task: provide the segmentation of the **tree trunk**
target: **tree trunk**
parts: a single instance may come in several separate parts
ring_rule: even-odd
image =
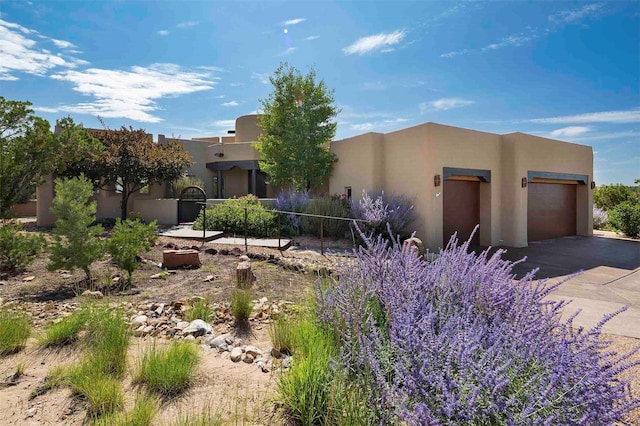
[[[124,220],[123,221],[127,219],[127,209],[128,201],[130,194],[130,193],[127,188],[126,184],[123,184],[122,187],[121,212],[121,220]]]
[[[249,261],[239,262],[236,269],[237,288],[245,289],[250,288],[252,284],[256,278],[252,271],[251,263]]]

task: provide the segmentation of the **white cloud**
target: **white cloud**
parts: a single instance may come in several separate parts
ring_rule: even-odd
[[[215,66],[197,66],[196,68],[198,69],[215,72],[223,72],[225,71],[224,68]]]
[[[251,76],[252,79],[256,79],[260,81],[263,84],[270,84],[269,76],[268,74],[253,72]]]
[[[19,80],[13,73],[20,72],[42,76],[50,70],[60,67],[65,68],[74,68],[80,65],[89,64],[86,61],[60,53],[55,53],[39,46],[39,42],[28,35],[36,35],[41,39],[45,39],[52,42],[58,49],[62,46],[70,47],[74,45],[69,42],[52,39],[48,37],[39,35],[37,31],[29,29],[17,24],[5,21],[0,19],[0,56],[0,80],[11,81]]]
[[[406,32],[402,30],[397,30],[390,33],[384,33],[363,37],[343,49],[344,54],[347,55],[357,54],[362,55],[368,54],[377,51],[390,51],[391,46],[396,45],[402,41],[406,35]]]
[[[281,22],[282,27],[283,26],[287,26],[296,25],[306,21],[306,18],[296,18],[294,19],[288,20]]]
[[[198,21],[183,21],[185,22],[181,22],[176,25],[176,28],[183,29],[184,29],[196,26],[197,25],[201,22]]]
[[[54,43],[56,47],[60,48],[65,49],[76,47],[73,43],[63,40],[53,39],[55,38],[50,38],[50,40]]]
[[[569,138],[581,135],[590,131],[590,127],[584,126],[570,126],[562,128],[550,132],[550,136],[555,138],[560,137],[569,137]]]
[[[235,107],[239,105],[239,103],[235,101],[231,101],[227,102],[220,104],[225,107]]]
[[[441,54],[440,57],[445,58],[451,58],[457,56],[464,55],[471,52],[473,50],[467,49],[463,49],[461,50],[456,51],[452,51],[445,53]]]
[[[289,55],[289,54],[293,53],[296,49],[295,47],[289,47],[283,51],[279,52],[276,56],[280,57]]]
[[[214,129],[214,133],[225,135],[226,135],[228,130],[232,130],[235,129],[235,119],[231,119],[227,120],[217,120],[213,122],[210,126]]]
[[[501,48],[513,46],[521,46],[525,44],[535,38],[531,35],[528,36],[523,34],[518,35],[513,35],[505,37],[498,43],[493,43],[482,48],[482,51],[492,50],[496,50]]]
[[[166,36],[169,35],[170,32],[167,30],[161,30],[157,32],[158,34],[162,36]]]
[[[377,81],[373,82],[365,82],[362,87],[363,90],[366,90],[377,91],[386,89],[386,85],[382,82],[380,81]]]
[[[369,122],[358,124],[356,124],[351,125],[352,130],[363,131],[369,131],[374,128],[374,123]]]
[[[351,124],[351,129],[362,132],[375,131],[379,131],[379,132],[392,130],[399,125],[405,123],[409,121],[409,119],[403,118],[394,118],[392,119],[378,120],[355,124]],[[343,124],[347,124],[348,122],[343,122]]]
[[[309,41],[318,39],[321,37],[318,35],[311,35],[313,36],[309,36],[304,39]]]
[[[602,4],[595,3],[593,4],[586,5],[578,9],[568,10],[561,11],[555,14],[548,17],[549,21],[560,23],[571,23],[582,20],[586,18],[594,15],[602,8]]]
[[[598,112],[566,116],[532,119],[527,121],[534,123],[553,124],[568,124],[599,123],[640,123],[640,109],[631,109],[633,110],[610,111]]]
[[[155,100],[167,97],[172,97],[212,89],[214,84],[209,78],[211,74],[202,72],[192,72],[184,70],[178,65],[172,64],[153,64],[148,67],[135,66],[128,70],[109,70],[93,68],[82,71],[66,71],[53,75],[51,78],[72,83],[74,90],[84,95],[92,97],[96,100],[70,105],[60,105],[54,110],[71,113],[98,115],[105,117],[126,118],[141,122],[158,122],[163,120],[151,113],[160,109]]]
[[[476,102],[467,99],[459,98],[442,98],[434,101],[422,103],[419,104],[419,108],[421,113],[432,111],[443,111],[467,106],[472,104]]]

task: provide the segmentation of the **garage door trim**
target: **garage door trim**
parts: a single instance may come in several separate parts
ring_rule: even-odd
[[[465,176],[478,177],[481,182],[491,182],[491,170],[473,169],[461,168],[443,167],[443,179],[445,180],[453,176]]]
[[[532,171],[528,171],[527,179],[529,183],[532,183],[534,179],[549,179],[558,180],[577,181],[581,185],[586,185],[589,180],[588,175],[571,174],[548,172]]]

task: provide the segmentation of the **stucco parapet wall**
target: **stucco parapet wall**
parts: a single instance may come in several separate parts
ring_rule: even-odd
[[[256,142],[236,142],[234,143],[224,143],[211,145],[208,149],[209,151],[207,156],[208,162],[229,161],[236,161],[259,160],[260,156],[255,147]]]

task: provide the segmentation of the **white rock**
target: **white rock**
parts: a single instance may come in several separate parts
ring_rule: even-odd
[[[226,339],[232,336],[228,333],[217,336],[209,342],[211,348],[218,348],[223,345],[227,346]]]
[[[245,352],[255,358],[256,357],[260,355],[262,355],[262,351],[258,348],[254,346],[248,345],[245,348]]]
[[[231,361],[235,362],[239,362],[241,360],[242,356],[242,350],[240,347],[236,347],[231,351],[230,356]]]
[[[195,337],[192,335],[186,335],[188,336],[184,337],[184,340],[195,340]]]
[[[184,330],[185,328],[189,326],[189,322],[185,321],[181,321],[177,323],[175,327],[180,330]]]
[[[213,329],[211,325],[200,319],[196,319],[190,323],[187,327],[183,329],[183,334],[191,334],[196,337],[201,336],[207,334],[213,333]]]
[[[139,326],[147,323],[148,317],[145,315],[137,315],[131,322],[132,326],[137,327]]]

